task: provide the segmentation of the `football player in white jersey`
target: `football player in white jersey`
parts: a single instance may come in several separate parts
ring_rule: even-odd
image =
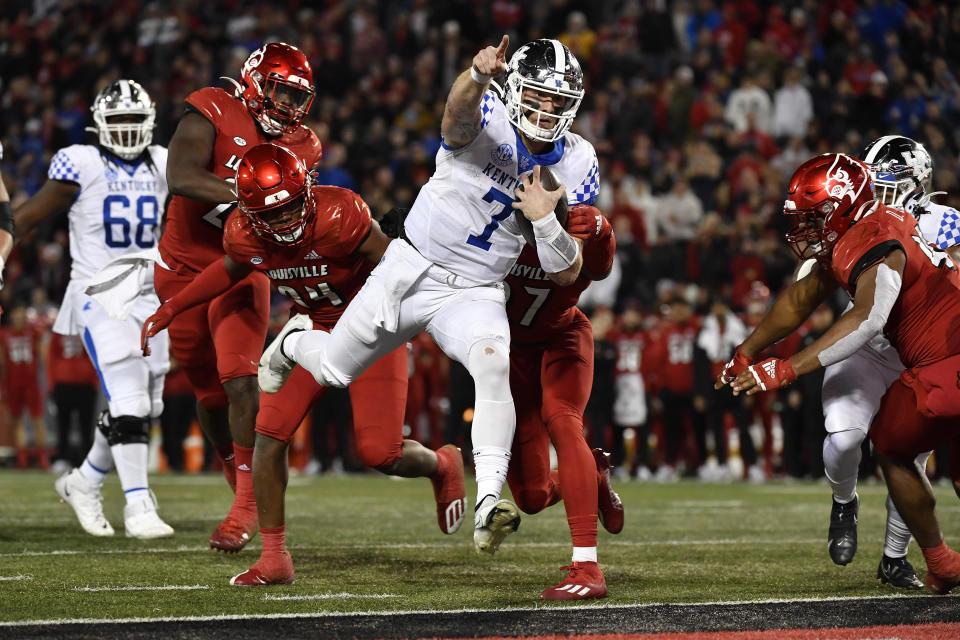
[[[21,235],[49,216],[69,211],[71,277],[53,330],[57,333],[80,336],[99,377],[110,409],[102,415],[93,445],[81,467],[65,474],[54,483],[57,493],[73,508],[84,531],[97,536],[110,536],[115,532],[103,514],[101,488],[109,469],[115,465],[126,499],[124,514],[126,536],[146,539],[172,536],[174,530],[158,516],[155,497],[148,487],[147,462],[150,421],[161,414],[163,381],[169,365],[165,342],[147,358],[139,350],[139,327],[160,305],[153,288],[151,251],[155,251],[157,227],[168,192],[165,175],[167,149],[151,144],[155,119],[155,105],[143,87],[131,80],[116,80],[98,94],[91,109],[98,145],[72,145],[58,151],[51,161],[47,181],[35,195],[16,209],[15,220]],[[106,307],[94,296],[111,295]]]
[[[848,358],[825,368],[822,397],[827,434],[823,449],[825,472],[834,493],[828,536],[828,550],[833,563],[845,565],[852,561],[857,548],[857,523],[859,503],[856,488],[862,443],[887,389],[904,369],[895,349],[882,333]],[[951,251],[955,259],[960,258],[960,215],[955,209],[931,202],[929,190],[933,171],[932,158],[920,143],[900,135],[888,135],[871,142],[859,157],[867,164],[873,178],[877,197],[886,204],[904,209],[916,217],[923,237],[941,249]],[[911,535],[905,523],[888,495],[884,553],[878,568],[877,579],[899,588],[918,590],[924,586],[906,557]],[[917,463],[923,468],[930,453],[918,455]]]
[[[262,391],[277,392],[297,363],[309,370],[321,385],[346,386],[373,362],[425,329],[448,355],[466,366],[475,382],[476,400],[472,430],[473,454],[478,485],[474,538],[476,552],[494,553],[506,535],[518,528],[520,517],[516,504],[500,497],[505,482],[516,420],[509,382],[509,330],[502,280],[516,262],[524,243],[519,215],[530,219],[539,259],[550,278],[564,285],[575,281],[582,261],[580,246],[560,225],[552,211],[561,196],[571,204],[594,202],[599,183],[596,154],[591,144],[569,130],[584,94],[581,66],[568,49],[556,40],[537,40],[521,47],[506,63],[508,39],[505,35],[497,47],[488,46],[476,54],[471,68],[461,73],[450,89],[441,126],[442,146],[436,157],[436,172],[420,191],[405,221],[403,240],[391,242],[384,257],[331,332],[307,331],[311,323],[293,318],[263,354],[258,375]],[[540,166],[548,166],[558,182],[571,186],[547,192],[539,182]],[[507,73],[503,100],[490,88],[492,77]]]

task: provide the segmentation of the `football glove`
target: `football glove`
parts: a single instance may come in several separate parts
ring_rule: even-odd
[[[725,365],[718,378],[718,384],[716,388],[732,383],[740,373],[746,370],[753,362],[742,353],[740,347],[738,346],[732,359]]]
[[[595,206],[581,205],[569,209],[566,230],[571,236],[586,240],[602,238],[609,234],[612,230],[610,223]]]
[[[790,360],[778,358],[769,358],[747,368],[757,386],[763,391],[784,388],[797,379],[797,375]]]
[[[405,219],[409,212],[408,208],[395,207],[382,216],[379,222],[380,228],[387,237],[393,238],[397,238],[401,237]]]
[[[147,318],[143,326],[141,336],[141,348],[144,356],[149,356],[151,352],[149,345],[149,338],[154,336],[161,331],[169,326],[173,318],[173,312],[165,305],[161,305],[154,314]]]

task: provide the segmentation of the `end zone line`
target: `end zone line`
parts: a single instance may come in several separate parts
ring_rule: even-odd
[[[306,612],[263,614],[237,614],[206,616],[175,616],[104,619],[100,618],[55,619],[12,621],[0,622],[0,628],[35,625],[54,626],[72,624],[120,624],[143,623],[232,621],[276,619],[293,619],[361,616],[378,617],[497,613],[507,611],[542,611],[546,610],[575,612],[589,609],[612,610],[631,610],[642,611],[666,606],[698,608],[709,607],[727,607],[774,604],[876,601],[900,601],[931,598],[922,592],[917,594],[894,594],[877,596],[838,597],[702,602],[663,602],[639,604],[583,604],[574,608],[551,606],[517,607],[507,607],[495,609],[466,608],[456,609],[358,611],[354,612]]]

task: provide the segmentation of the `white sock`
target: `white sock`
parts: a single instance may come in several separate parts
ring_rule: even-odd
[[[107,474],[113,466],[113,460],[109,444],[100,429],[95,427],[94,441],[84,461],[78,469],[81,476],[92,486],[99,488],[103,485]]]
[[[850,430],[830,434],[825,438],[823,448],[823,458],[825,470],[825,475],[832,488],[834,500],[842,505],[850,502],[855,498],[858,472],[861,455],[860,445],[864,436],[858,431]]]
[[[148,447],[146,443],[114,444],[111,449],[119,478],[128,505],[141,499],[149,493],[147,474]]]
[[[573,547],[572,562],[597,562],[597,547],[577,547]]]
[[[911,534],[907,526],[898,512],[893,502],[892,498],[888,495],[886,502],[887,513],[884,549],[884,555],[893,558],[900,558],[906,556],[911,538]]]
[[[494,500],[499,500],[506,478],[510,457],[510,450],[499,447],[488,446],[473,449],[473,453],[477,485],[477,509],[481,506],[485,496],[492,496]]]

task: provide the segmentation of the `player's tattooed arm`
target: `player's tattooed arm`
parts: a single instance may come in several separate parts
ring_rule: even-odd
[[[752,361],[765,349],[788,335],[798,328],[821,302],[825,300],[836,288],[837,284],[830,274],[816,264],[809,274],[797,281],[793,282],[777,296],[775,302],[756,328],[740,346],[741,353]]]
[[[392,239],[384,234],[376,220],[371,220],[372,224],[370,232],[362,244],[356,250],[357,253],[369,261],[374,264],[378,264]]]
[[[471,69],[462,72],[454,82],[447,99],[441,125],[441,131],[445,146],[452,148],[459,148],[471,142],[478,135],[481,115],[479,108],[481,99],[489,86],[492,77],[498,76],[507,70],[506,53],[510,38],[505,34],[497,47],[487,46],[474,56]]]
[[[216,129],[205,117],[195,112],[187,112],[181,119],[170,142],[167,169],[167,180],[170,193],[214,204],[230,203],[236,201],[236,195],[232,184],[207,169],[212,156],[216,137]]]

